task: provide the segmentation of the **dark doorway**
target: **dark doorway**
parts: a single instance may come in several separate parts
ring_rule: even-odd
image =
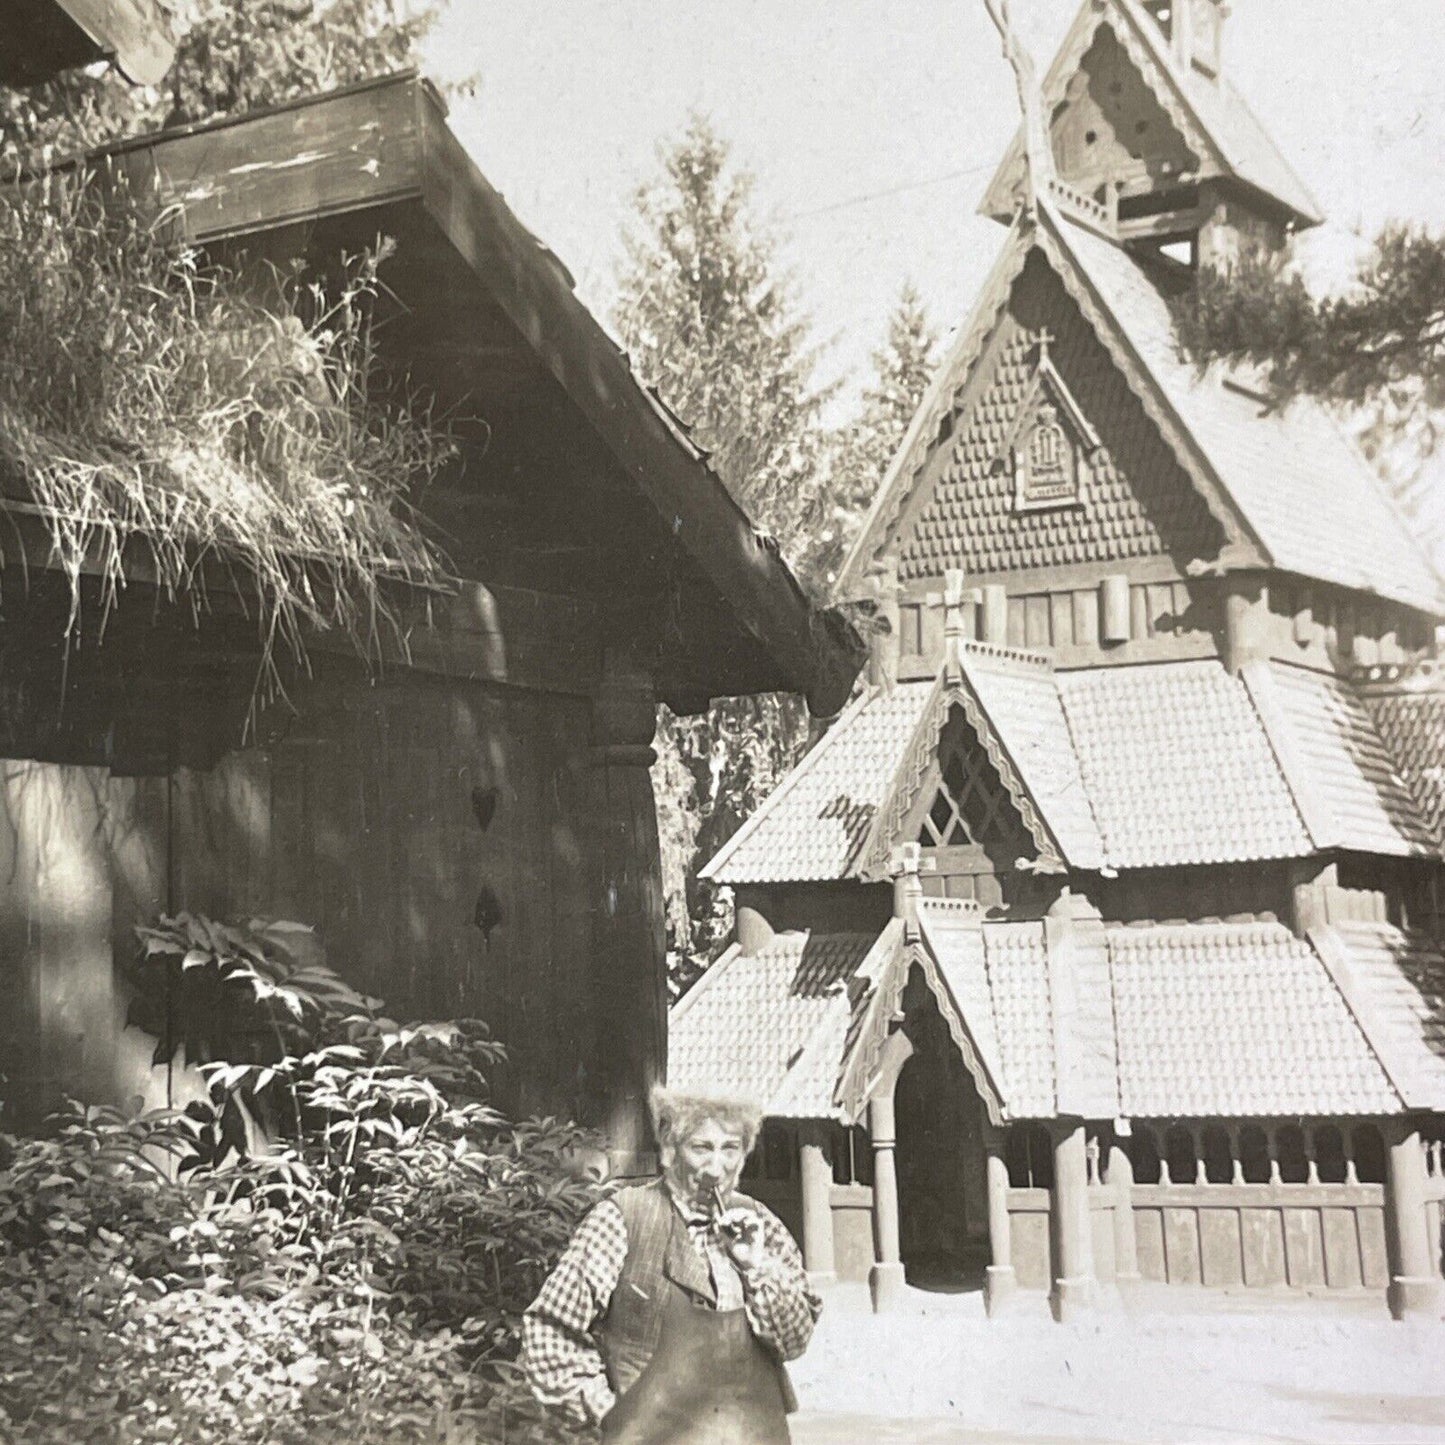
[[[895,1097],[901,1253],[910,1283],[918,1287],[949,1290],[981,1287],[988,1256],[987,1203],[982,1103],[929,989],[916,969],[904,997],[905,1027],[916,1051],[899,1076]]]

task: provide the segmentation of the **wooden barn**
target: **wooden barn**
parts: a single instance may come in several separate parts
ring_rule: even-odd
[[[905,1282],[978,1281],[991,1308],[1032,1290],[1062,1317],[1122,1290],[1179,1298],[1184,1288],[1387,1297],[1394,1312],[1440,1312],[1445,1112],[1443,583],[1362,457],[1331,419],[1306,401],[1280,408],[1253,377],[1182,360],[1169,305],[1197,268],[1253,241],[1277,248],[1320,219],[1314,202],[1222,73],[1218,0],[1086,0],[1044,82],[1053,170],[1028,190],[1020,140],[988,187],[983,210],[1010,228],[994,270],[909,430],[847,566],[841,595],[873,602],[884,621],[863,693],[704,873],[737,891],[737,941],[672,1013],[672,1079],[722,1078],[765,1099],[769,1120],[753,1186],[796,1224],[819,1277],[870,1278],[880,1308]]]
[[[776,689],[802,691],[821,716],[844,706],[864,652],[838,617],[812,609],[771,543],[756,533],[677,422],[634,378],[624,357],[578,300],[564,265],[519,222],[449,132],[441,99],[423,80],[403,74],[264,112],[125,143],[112,156],[137,193],[179,203],[187,236],[237,271],[305,263],[313,275],[385,237],[396,243],[380,274],[388,299],[375,329],[387,362],[454,419],[464,459],[426,498],[427,522],[445,537],[455,585],[415,601],[407,646],[370,668],[341,640],[310,638],[312,674],[291,679],[292,709],[272,709],[252,739],[243,730],[258,658],[255,627],[215,589],[200,619],[157,596],[138,568],[99,638],[87,627],[65,647],[67,588],[53,574],[47,522],[8,484],[0,618],[0,962],[6,1001],[0,1022],[7,1119],[31,1117],[66,1093],[94,1100],[157,1097],[150,1040],[127,1028],[116,964],[135,948],[134,926],[182,909],[224,919],[261,915],[315,925],[336,968],[402,1018],[484,1017],[512,1051],[504,1104],[585,1119],[606,1128],[619,1169],[644,1166],[649,1147],[643,1100],[665,1057],[664,920],[650,764],[656,704],[696,712],[715,696]]]

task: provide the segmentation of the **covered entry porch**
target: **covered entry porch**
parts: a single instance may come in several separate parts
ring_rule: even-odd
[[[875,1309],[888,1310],[907,1286],[983,1289],[991,1313],[1019,1295],[1047,1296],[1058,1319],[1151,1287],[1385,1298],[1396,1316],[1440,1310],[1445,1119],[1437,1060],[1423,1039],[1383,1025],[1380,993],[1411,985],[1403,954],[1419,942],[1389,925],[1340,925],[1299,935],[1272,919],[1129,925],[1106,923],[1087,900],[1064,889],[1042,918],[991,919],[975,901],[924,897],[914,849],[898,857],[891,920],[878,935],[755,932],[721,962],[674,1014],[670,1063],[676,1082],[754,1093],[770,1121],[747,1184],[792,1226],[819,1281],[868,1279]]]

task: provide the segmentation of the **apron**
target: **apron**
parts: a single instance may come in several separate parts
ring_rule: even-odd
[[[658,1348],[642,1372],[602,1423],[602,1445],[790,1445],[779,1367],[752,1332],[744,1310],[719,1311],[693,1302],[685,1290],[668,1280],[663,1326]]]

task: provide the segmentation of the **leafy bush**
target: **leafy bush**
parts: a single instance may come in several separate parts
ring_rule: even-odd
[[[329,1019],[317,1047],[266,1060],[205,1064],[209,1097],[186,1108],[130,1117],[112,1109],[71,1107],[46,1138],[5,1141],[11,1153],[0,1175],[0,1436],[19,1445],[42,1442],[322,1442],[541,1442],[566,1433],[532,1404],[513,1364],[521,1312],[597,1190],[574,1163],[593,1142],[582,1130],[550,1120],[511,1124],[486,1102],[486,1072],[502,1050],[476,1022],[403,1028],[365,1015]],[[226,1128],[238,1097],[277,1120],[272,1139],[256,1149]],[[201,921],[218,943],[244,936]]]

